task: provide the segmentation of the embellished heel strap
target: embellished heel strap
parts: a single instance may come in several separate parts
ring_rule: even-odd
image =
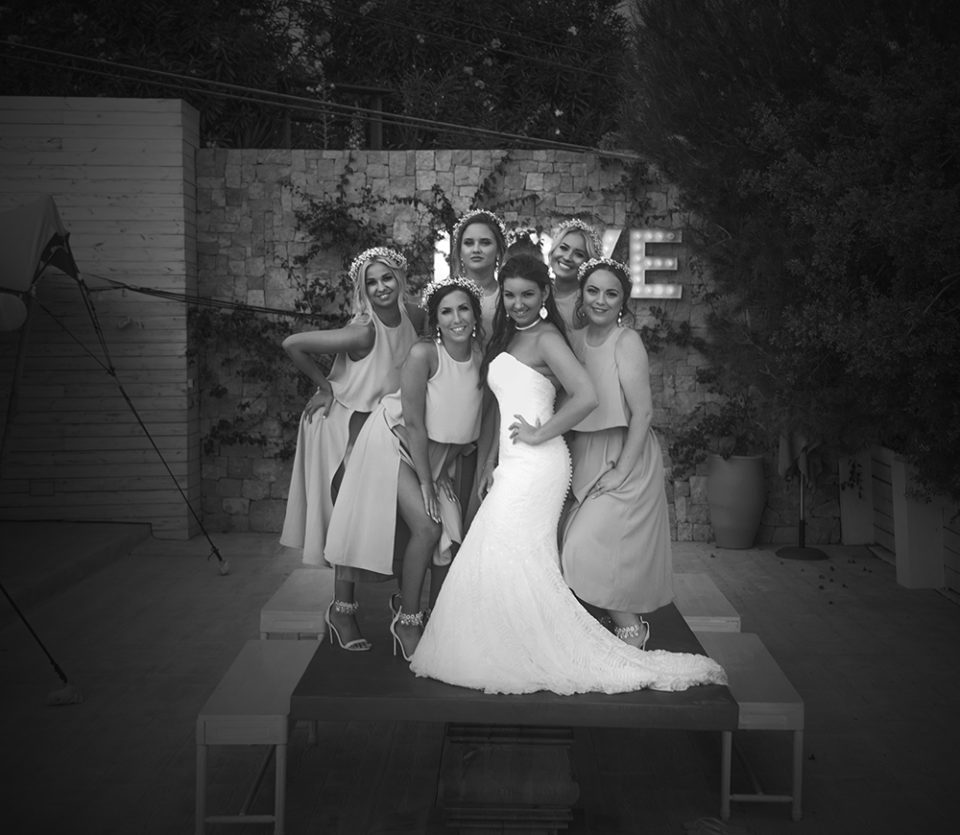
[[[335,600],[333,602],[333,609],[337,614],[346,615],[355,615],[359,608],[359,602],[351,602]]]
[[[405,613],[400,611],[397,616],[397,623],[402,626],[423,626],[424,622],[424,612],[420,611],[415,613]]]
[[[641,628],[639,624],[634,624],[623,627],[617,627],[613,630],[615,635],[622,640],[639,637],[641,633]]]

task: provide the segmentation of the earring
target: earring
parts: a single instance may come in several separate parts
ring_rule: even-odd
[[[441,335],[441,331],[439,325],[438,325],[436,329],[436,335],[435,340],[438,345],[442,343]]]
[[[622,307],[618,313],[617,320],[617,325],[618,327],[622,327],[623,310]]]
[[[471,335],[472,338],[476,338],[477,334],[477,327],[475,323],[472,330]]]
[[[546,320],[548,316],[548,311],[543,303],[539,311],[539,318],[542,320]]]

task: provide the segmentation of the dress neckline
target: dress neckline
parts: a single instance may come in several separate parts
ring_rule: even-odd
[[[549,377],[548,377],[541,372],[523,362],[513,355],[508,351],[504,350],[493,360],[505,355],[510,357],[512,359],[519,365],[542,379],[549,384],[554,391],[556,391],[556,387]]]

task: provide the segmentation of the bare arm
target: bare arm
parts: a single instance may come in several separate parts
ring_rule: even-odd
[[[437,357],[437,348],[430,342],[417,342],[411,349],[401,369],[401,404],[407,445],[421,489],[424,505],[428,515],[436,521],[440,520],[439,505],[429,462],[427,429],[425,423],[426,391],[428,379],[436,369]]]
[[[511,425],[511,436],[515,442],[519,440],[532,445],[537,445],[563,434],[585,418],[599,404],[596,392],[584,368],[559,334],[554,331],[541,334],[538,340],[538,347],[543,361],[549,368],[568,395],[557,411],[542,425],[532,426],[520,415],[515,416],[516,422]]]
[[[372,324],[368,325],[351,324],[342,328],[326,331],[309,331],[290,335],[284,339],[282,346],[297,368],[317,386],[317,390],[308,402],[305,411],[309,419],[319,410],[325,416],[328,412],[333,399],[330,385],[321,367],[316,360],[317,356],[341,353],[349,353],[357,357],[365,356],[373,348],[375,333]]]
[[[487,450],[485,460],[477,462],[480,468],[480,474],[477,484],[478,497],[482,500],[489,491],[493,482],[492,474],[497,464],[499,449],[499,411],[494,396],[489,388],[484,386],[481,431],[478,443],[478,450]]]
[[[649,366],[648,357],[640,336],[633,329],[621,334],[615,347],[615,353],[620,385],[631,414],[624,445],[617,461],[607,462],[611,468],[601,476],[594,489],[597,494],[619,487],[629,475],[636,465],[643,447],[652,418],[652,398],[649,380]]]

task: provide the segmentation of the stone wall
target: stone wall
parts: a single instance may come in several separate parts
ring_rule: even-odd
[[[413,207],[389,202],[400,197],[431,201],[435,189],[441,190],[459,213],[477,204],[496,210],[509,227],[551,227],[563,217],[576,216],[602,227],[683,229],[687,220],[677,206],[677,193],[670,184],[650,183],[637,195],[624,163],[587,154],[538,150],[512,151],[352,151],[203,150],[198,153],[199,257],[200,295],[277,308],[291,308],[295,295],[286,265],[309,245],[296,228],[294,212],[305,195],[331,194],[346,173],[347,194],[357,195],[365,186],[388,200],[379,215],[397,245],[405,243],[423,220]],[[260,448],[223,447],[204,457],[204,521],[211,529],[277,531],[281,527],[290,465],[264,458]],[[669,347],[651,354],[651,381],[655,406],[654,421],[666,450],[666,429],[704,397],[694,378],[702,357],[695,352]],[[706,310],[701,301],[705,287],[702,272],[691,270],[689,251],[683,244],[673,244],[657,253],[678,258],[678,271],[659,279],[683,285],[682,299],[655,301],[675,323],[688,322],[696,333],[704,334]],[[703,474],[675,483],[668,478],[672,531],[677,540],[711,540]],[[769,500],[761,535],[764,542],[795,542],[797,517],[795,488],[779,478],[773,461],[767,465]],[[839,541],[835,484],[808,505],[808,541]],[[202,397],[202,431],[206,431],[231,401]],[[318,259],[307,268],[319,276],[334,274],[341,265],[332,257]],[[649,303],[633,301],[638,326],[651,320]]]

